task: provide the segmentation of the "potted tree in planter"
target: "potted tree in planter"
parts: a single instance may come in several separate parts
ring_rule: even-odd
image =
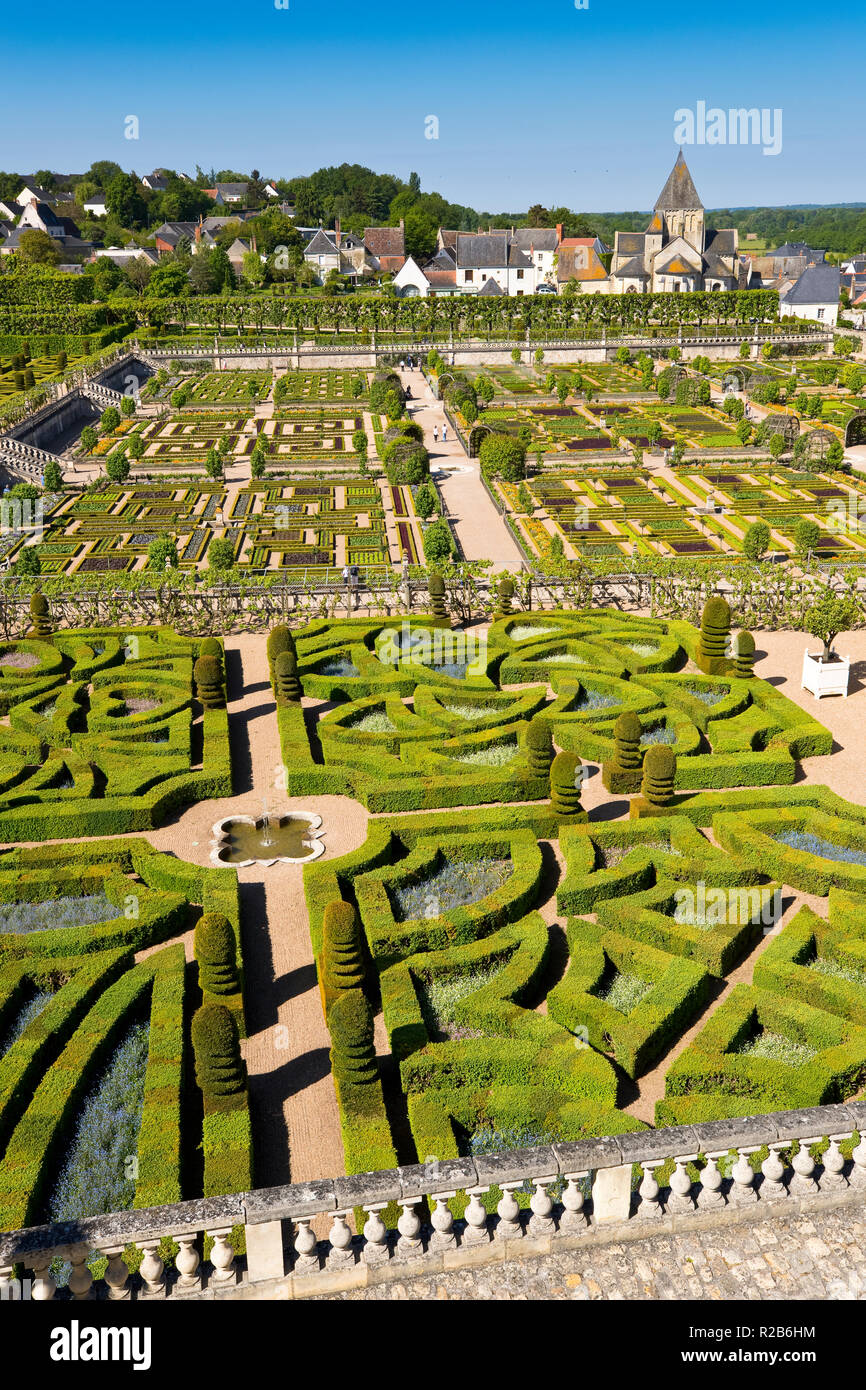
[[[839,633],[849,630],[862,618],[862,609],[854,597],[850,595],[841,596],[829,591],[808,610],[805,616],[805,629],[823,642],[823,652],[812,654],[805,651],[801,685],[819,699],[825,694],[840,694],[847,697],[850,671],[850,657],[843,658],[833,650],[833,644]]]

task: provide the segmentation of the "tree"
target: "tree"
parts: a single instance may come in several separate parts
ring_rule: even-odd
[[[43,481],[44,488],[47,492],[52,493],[61,491],[63,487],[63,473],[58,463],[51,461],[46,465],[44,472]]]
[[[263,286],[266,276],[266,268],[257,252],[251,250],[244,253],[242,260],[242,275],[244,282],[254,289]]]
[[[179,558],[176,544],[173,537],[166,535],[156,537],[150,544],[148,548],[147,570],[163,571],[167,568],[179,569]]]
[[[20,576],[32,576],[41,574],[41,563],[36,548],[25,546],[19,553],[14,564],[14,572]]]
[[[828,661],[834,658],[833,643],[838,635],[854,627],[861,621],[863,614],[861,606],[852,595],[839,596],[829,587],[823,597],[808,609],[805,615],[805,630],[823,642],[823,659]]]
[[[818,547],[821,536],[821,530],[816,522],[804,519],[797,523],[794,532],[794,538],[797,556],[803,559]]]
[[[234,565],[234,544],[228,537],[212,539],[208,550],[208,560],[209,568],[221,572],[229,571]]]
[[[266,462],[264,456],[259,452],[255,450],[251,457],[251,477],[255,479],[263,477],[266,471]]]
[[[61,258],[61,252],[56,240],[40,229],[28,229],[21,232],[18,242],[18,248],[17,255],[23,265],[57,265]]]
[[[480,467],[486,478],[500,477],[505,481],[521,481],[525,476],[526,449],[520,441],[512,436],[500,433],[486,435],[479,450]]]
[[[743,552],[747,558],[758,563],[765,555],[770,545],[770,530],[766,523],[759,521],[751,524],[746,530],[743,541]]]
[[[530,228],[550,226],[551,212],[540,204],[535,204],[529,208],[527,215],[527,224]]]
[[[785,452],[786,444],[785,438],[782,433],[777,431],[772,434],[769,441],[769,452],[774,459],[778,459]]]
[[[100,425],[104,434],[108,434],[114,431],[120,423],[120,414],[116,407],[110,406],[105,409],[100,418]]]
[[[556,387],[556,393],[560,406],[564,404],[569,394],[569,388],[568,384],[564,379],[560,379]]]
[[[91,453],[96,446],[98,439],[97,433],[94,427],[87,425],[82,431],[80,438],[80,442],[82,446],[87,453]]]
[[[450,529],[448,525],[442,518],[431,524],[424,532],[423,541],[426,561],[430,564],[435,565],[446,562],[451,557],[453,548]]]
[[[106,205],[110,214],[124,227],[137,228],[143,226],[146,218],[146,205],[140,185],[131,174],[118,172],[105,185]]]
[[[416,492],[414,500],[416,513],[423,519],[427,519],[432,516],[437,506],[437,501],[435,493],[429,483],[423,483]]]
[[[117,449],[106,459],[106,475],[110,481],[117,483],[125,482],[129,478],[130,464],[122,450]]]
[[[130,396],[124,395],[120,408],[122,416],[127,419],[135,414],[136,406],[134,397]]]
[[[148,292],[150,296],[161,298],[176,298],[182,296],[189,286],[187,271],[183,265],[175,261],[167,261],[154,267],[148,282]]]

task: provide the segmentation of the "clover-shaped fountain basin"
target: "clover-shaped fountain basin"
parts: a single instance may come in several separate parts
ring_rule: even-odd
[[[242,868],[259,864],[269,866],[279,863],[299,863],[313,860],[325,852],[321,829],[322,818],[313,812],[297,811],[290,814],[256,817],[244,815],[226,817],[214,825],[210,858],[214,864]]]

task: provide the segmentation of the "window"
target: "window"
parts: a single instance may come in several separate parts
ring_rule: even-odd
[[[470,269],[464,272],[466,282],[474,280],[474,271]]]
[[[824,316],[824,309],[820,307],[817,311],[817,318],[821,320]]]
[[[524,270],[518,268],[517,273],[517,279],[524,279]]]

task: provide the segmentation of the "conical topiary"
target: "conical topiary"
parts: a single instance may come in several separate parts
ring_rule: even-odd
[[[32,595],[30,603],[30,613],[35,637],[42,640],[46,640],[50,638],[53,632],[49,602],[43,593],[37,592]]]
[[[603,783],[608,790],[616,794],[628,794],[640,790],[642,760],[640,743],[642,732],[641,722],[635,711],[623,711],[614,724],[614,753],[612,759],[603,765]]]
[[[269,631],[267,642],[267,655],[272,674],[276,658],[282,651],[295,651],[295,642],[290,628],[284,624],[279,624]]]
[[[204,708],[221,708],[225,703],[221,662],[214,656],[200,656],[195,663],[193,672],[197,695]]]
[[[363,989],[365,971],[361,948],[361,935],[359,918],[356,910],[352,904],[341,900],[335,900],[326,905],[323,922],[323,977],[322,981],[323,1005],[326,1016],[336,996],[350,989]]]
[[[496,618],[508,616],[512,613],[512,600],[514,595],[515,587],[513,579],[507,574],[500,578],[497,588],[497,606],[495,614]]]
[[[439,622],[448,622],[448,613],[445,601],[445,583],[442,575],[433,571],[429,577],[428,585],[433,616]]]
[[[525,740],[529,763],[530,772],[533,777],[547,780],[554,757],[554,747],[551,727],[548,720],[539,715],[530,720],[527,728]]]
[[[222,662],[223,656],[223,649],[219,639],[212,637],[206,637],[201,642],[199,648],[199,656],[213,656],[217,658]]]
[[[206,1110],[211,1102],[242,1093],[245,1088],[245,1069],[241,1055],[237,1027],[231,1012],[223,1005],[205,1004],[194,1014],[191,1025],[191,1034],[195,1060],[196,1080],[204,1096]]]
[[[736,634],[733,642],[734,675],[742,679],[751,679],[754,675],[754,667],[756,648],[755,640],[751,632],[743,629]]]
[[[366,1085],[375,1082],[379,1076],[375,1051],[372,1012],[368,1001],[360,988],[342,991],[334,1000],[328,1012],[328,1025],[332,1038],[331,1063],[335,1078],[344,1086]]]
[[[662,744],[653,744],[648,748],[644,757],[642,791],[645,800],[653,807],[664,807],[670,805],[674,796],[674,788],[677,766],[677,760],[671,746]]]
[[[204,992],[214,995],[232,995],[237,993],[240,987],[237,965],[236,938],[230,922],[222,913],[206,913],[197,922],[194,937],[194,955],[198,964],[200,989]]]
[[[278,703],[298,703],[303,695],[303,688],[297,671],[297,657],[294,650],[288,650],[278,653],[274,663],[274,686]]]
[[[696,664],[703,673],[713,675],[723,673],[729,666],[728,649],[730,636],[731,610],[727,601],[719,596],[714,596],[708,600],[703,609],[700,633],[695,659]]]
[[[550,770],[550,790],[551,808],[560,820],[584,815],[580,800],[580,792],[582,764],[578,755],[572,752],[560,752],[553,759]]]

